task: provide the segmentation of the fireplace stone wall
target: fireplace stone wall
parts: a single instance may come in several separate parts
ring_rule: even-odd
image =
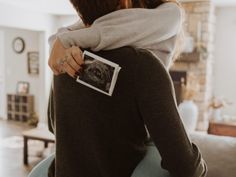
[[[182,5],[185,10],[185,27],[184,25],[186,35],[193,37],[195,45],[198,49],[199,53],[198,57],[196,61],[188,61],[188,56],[182,54],[182,57],[186,57],[184,61],[180,60],[175,62],[171,69],[175,71],[187,71],[188,75],[193,74],[198,78],[200,86],[200,91],[196,95],[194,99],[197,104],[199,108],[199,118],[197,130],[206,130],[208,126],[209,117],[207,108],[212,95],[213,60],[214,40],[215,15],[214,9],[215,10],[214,6],[211,1],[205,0],[207,1],[195,1],[183,2]]]

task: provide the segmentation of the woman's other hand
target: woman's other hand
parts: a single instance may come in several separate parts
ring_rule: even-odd
[[[56,39],[51,52],[48,63],[50,67],[55,75],[59,75],[65,73],[69,74],[72,77],[76,77],[79,75],[81,68],[81,66],[84,62],[82,56],[82,52],[79,47],[74,46],[68,49],[65,48],[62,44],[59,39]]]

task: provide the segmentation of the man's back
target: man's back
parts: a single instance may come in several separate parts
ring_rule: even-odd
[[[124,48],[107,52],[100,52],[96,54],[120,65],[122,69],[119,74],[115,88],[112,97],[108,96],[87,87],[78,83],[72,78],[66,75],[56,77],[54,85],[55,91],[56,115],[57,157],[57,172],[56,177],[77,177],[74,175],[85,177],[130,177],[132,172],[145,153],[144,140],[146,140],[146,134],[144,124],[138,112],[135,102],[135,80],[137,67],[139,62],[136,56],[136,50],[129,48]],[[136,143],[139,149],[135,149]],[[60,162],[59,159],[63,159],[63,163]]]
[[[193,147],[189,141],[177,112],[175,102],[173,95],[173,89],[169,77],[161,63],[147,51],[138,50],[128,47],[126,47],[115,50],[95,53],[98,55],[120,65],[122,69],[119,74],[117,82],[112,97],[108,96],[87,87],[78,83],[67,75],[58,76],[54,78],[55,113],[56,141],[56,177],[130,177],[133,171],[145,154],[146,150],[145,143],[148,137],[144,125],[146,124],[150,133],[162,156],[163,160],[163,166],[174,174],[181,174],[178,168],[184,168],[186,174],[192,174],[198,161],[199,153],[197,149]],[[186,162],[191,162],[195,165],[190,165],[186,167]],[[181,158],[182,162],[178,162]]]

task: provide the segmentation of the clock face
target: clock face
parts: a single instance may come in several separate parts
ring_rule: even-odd
[[[14,39],[13,44],[13,50],[17,53],[22,53],[24,51],[25,47],[25,43],[23,39],[19,37],[18,37]]]

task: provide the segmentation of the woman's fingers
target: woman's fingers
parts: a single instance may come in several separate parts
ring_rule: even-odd
[[[66,49],[62,44],[59,39],[56,39],[56,40],[52,48],[49,59],[48,63],[50,67],[55,75],[58,75],[62,73],[61,71],[61,67],[62,67],[61,61],[64,57],[66,53]]]
[[[59,65],[58,67],[57,65],[57,73],[59,73],[54,75],[58,75],[66,73],[63,65]]]
[[[77,70],[76,72],[68,63],[64,63],[63,66],[64,69],[67,74],[74,78],[77,78],[78,76]]]
[[[63,73],[64,73],[63,70],[63,64],[61,62],[62,60],[61,59],[59,60],[60,59],[54,60],[50,59],[48,62],[48,64],[52,71],[54,75],[59,75]]]
[[[54,74],[55,75],[59,75],[60,73],[58,69],[58,65],[53,63],[54,62],[49,61],[48,64]]]
[[[72,77],[77,78],[81,71],[81,65],[84,63],[82,57],[82,52],[79,47],[75,47],[75,46],[68,49],[67,48],[65,59],[64,57],[65,62],[63,63],[63,67],[64,71]]]
[[[75,60],[71,55],[67,55],[66,57],[67,59],[67,63],[76,71],[78,71],[81,67]]]
[[[76,62],[79,66],[83,64],[84,62],[82,55],[82,52],[80,48],[75,46],[74,45],[71,49],[71,54]]]
[[[50,57],[48,64],[52,70],[55,75],[59,75],[64,73],[68,73],[71,77],[76,77],[80,74],[81,70],[81,66],[84,62],[82,56],[82,52],[79,47],[73,46],[72,48],[66,49],[64,53],[65,53],[63,57],[59,58],[54,57]]]
[[[77,64],[73,57],[72,56],[67,54],[66,58],[65,59],[65,63],[64,61],[63,66],[64,72],[65,72],[71,76],[72,77],[77,78],[81,71],[81,66]]]

